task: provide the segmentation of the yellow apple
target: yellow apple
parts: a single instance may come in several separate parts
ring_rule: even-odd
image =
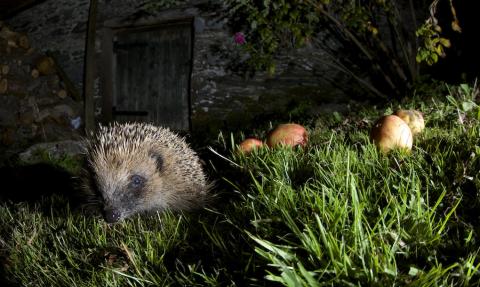
[[[411,150],[413,142],[412,132],[407,124],[399,117],[395,115],[387,115],[389,116],[384,116],[375,122],[372,128],[370,136],[374,143],[382,152],[386,153],[393,149],[397,148],[401,148],[407,150]]]
[[[404,110],[400,109],[402,110],[398,110],[393,114],[399,117],[407,123],[407,124],[410,128],[413,135],[415,135],[421,132],[422,132],[425,127],[425,124],[424,119],[422,113],[416,110]]]

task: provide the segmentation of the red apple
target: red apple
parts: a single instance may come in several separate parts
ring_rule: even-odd
[[[261,140],[254,138],[247,138],[239,144],[239,150],[244,153],[246,154],[250,153],[253,149],[259,148],[263,146],[263,142]]]
[[[370,136],[374,143],[382,152],[386,153],[393,149],[398,148],[406,149],[407,150],[411,150],[413,142],[412,132],[409,127],[400,117],[393,115],[387,115],[389,116],[384,116],[377,120],[372,128]]]
[[[275,129],[270,132],[267,137],[267,146],[272,147],[279,145],[291,146],[295,146],[299,145],[303,147],[307,144],[308,140],[308,134],[306,130],[302,125],[292,123],[282,124],[278,125]]]

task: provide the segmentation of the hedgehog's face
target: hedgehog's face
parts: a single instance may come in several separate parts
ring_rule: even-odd
[[[133,123],[121,124],[115,123],[108,126],[100,126],[98,131],[87,143],[87,153],[91,174],[91,180],[89,186],[103,199],[104,207],[104,218],[110,223],[118,221],[138,212],[169,208],[176,209],[186,209],[201,205],[207,188],[205,178],[196,154],[190,149],[184,140],[167,129],[143,123]]]
[[[121,220],[133,214],[154,209],[157,210],[165,208],[166,199],[162,197],[169,193],[163,191],[167,189],[167,184],[164,184],[162,176],[164,172],[165,163],[161,154],[147,151],[138,150],[134,150],[127,154],[124,153],[120,156],[113,152],[109,153],[105,153],[105,156],[95,158],[92,165],[95,179],[95,186],[99,194],[103,200],[103,212],[105,220],[109,223],[113,223]]]

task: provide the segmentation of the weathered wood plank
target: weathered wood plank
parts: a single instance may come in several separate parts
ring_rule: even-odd
[[[90,3],[88,22],[87,39],[85,57],[85,70],[84,93],[84,97],[85,101],[84,104],[85,114],[84,118],[85,122],[85,129],[87,133],[94,130],[95,128],[94,101],[94,92],[95,70],[95,48],[96,26],[97,4],[97,0],[91,0]]]
[[[150,30],[127,30],[117,34],[113,48],[116,65],[114,88],[115,97],[114,103],[118,111],[132,111],[131,115],[119,115],[114,118],[120,121],[145,121],[169,127],[176,130],[190,130],[189,80],[191,70],[192,28],[191,23],[174,24]],[[147,116],[138,116],[143,112],[148,112]]]

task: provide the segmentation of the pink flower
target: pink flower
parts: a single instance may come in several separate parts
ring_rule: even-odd
[[[234,40],[236,44],[242,45],[246,43],[245,36],[242,32],[238,32],[234,34]]]

